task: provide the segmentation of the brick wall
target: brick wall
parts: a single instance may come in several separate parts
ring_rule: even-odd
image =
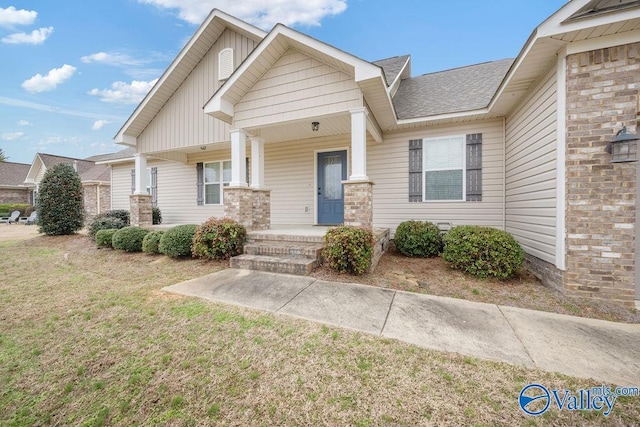
[[[29,196],[29,190],[25,188],[26,189],[0,189],[0,203],[15,204],[26,204],[30,203]]]
[[[152,215],[152,196],[144,194],[134,194],[130,196],[130,223],[132,226],[149,227],[153,226]]]
[[[369,182],[347,182],[342,183],[344,184],[344,224],[354,226],[373,227],[373,193],[372,189],[373,183]]]
[[[566,183],[567,205],[566,209],[567,255],[564,289],[567,294],[617,302],[632,307],[635,291],[636,163],[610,163],[611,156],[605,152],[607,144],[623,126],[635,133],[640,82],[640,42],[571,55],[567,59],[567,138]]]

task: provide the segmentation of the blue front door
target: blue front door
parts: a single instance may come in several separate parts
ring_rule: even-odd
[[[332,152],[318,153],[318,189],[317,193],[318,203],[318,224],[329,225],[342,224],[344,221],[344,194],[342,181],[346,180],[347,174],[347,155],[346,151],[336,151]]]

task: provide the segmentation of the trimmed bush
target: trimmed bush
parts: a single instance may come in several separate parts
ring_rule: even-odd
[[[440,231],[436,225],[427,221],[406,221],[399,224],[395,232],[394,241],[396,248],[401,254],[411,257],[435,257],[442,251],[442,239]]]
[[[504,279],[514,276],[521,267],[524,259],[524,252],[512,235],[504,231],[489,227],[471,226],[458,226],[453,228],[443,237],[444,245],[443,258],[455,268],[466,272],[481,278],[493,277]]]
[[[191,248],[194,235],[198,226],[194,224],[187,225],[179,225],[168,230],[163,234],[160,240],[159,247],[160,253],[175,258],[191,256],[192,250]]]
[[[194,236],[192,247],[192,256],[213,259],[228,259],[233,256],[239,255],[242,251],[246,235],[246,231],[245,227],[229,218],[211,218],[198,227]]]
[[[138,252],[142,251],[142,244],[144,237],[150,232],[142,227],[127,226],[116,231],[112,239],[112,244],[114,249],[123,250],[127,252]]]
[[[29,216],[32,211],[36,208],[28,204],[15,204],[5,203],[0,205],[0,213],[7,213],[7,215],[1,215],[4,216],[9,216],[9,214],[17,210],[20,212],[20,216]]]
[[[100,217],[108,217],[117,218],[121,220],[126,226],[130,225],[130,214],[128,210],[120,209],[116,210],[111,210],[102,214],[99,215],[95,218]]]
[[[144,236],[142,244],[142,248],[143,252],[150,254],[160,254],[159,246],[160,240],[165,231],[153,231]]]
[[[37,214],[40,232],[50,235],[66,235],[75,233],[83,227],[83,202],[81,181],[79,175],[70,164],[58,164],[47,170],[39,186]]]
[[[162,217],[160,209],[157,207],[152,207],[152,223],[155,225],[161,224],[162,222]]]
[[[112,240],[114,235],[119,229],[102,229],[97,232],[95,237],[96,245],[100,248],[112,248],[113,246]]]
[[[368,272],[371,265],[373,250],[373,234],[370,229],[366,228],[347,226],[339,226],[328,230],[324,238],[325,242],[325,246],[323,252],[323,256],[331,268],[340,272],[347,272],[351,274],[359,275]]]
[[[113,217],[105,216],[97,216],[93,221],[87,228],[88,235],[94,238],[99,230],[108,229],[121,229],[127,225],[121,219]]]

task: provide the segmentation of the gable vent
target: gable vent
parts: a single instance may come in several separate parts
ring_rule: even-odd
[[[233,49],[229,48],[225,48],[219,53],[218,64],[218,76],[219,80],[224,80],[228,79],[231,75],[234,69],[233,64]]]

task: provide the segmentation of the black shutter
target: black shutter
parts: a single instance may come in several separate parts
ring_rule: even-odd
[[[482,201],[482,133],[466,135],[466,201]]]
[[[422,184],[423,180],[422,161],[422,150],[423,144],[421,139],[409,141],[409,202],[422,202],[423,198]]]
[[[157,167],[152,167],[150,171],[151,177],[151,183],[150,183],[152,199],[152,206],[157,207]]]
[[[201,162],[196,164],[197,178],[197,205],[200,206],[204,204],[204,196],[203,192],[204,188],[204,170],[203,163]]]
[[[134,194],[135,192],[135,169],[131,169],[131,194]]]

